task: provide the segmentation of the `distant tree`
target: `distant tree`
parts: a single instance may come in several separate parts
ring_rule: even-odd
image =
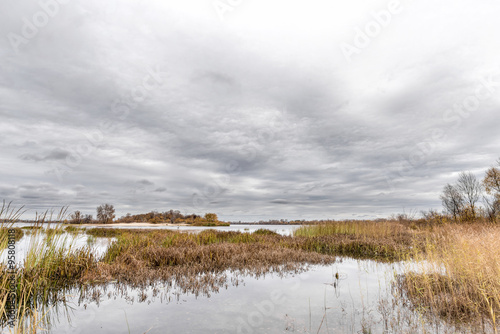
[[[108,204],[104,204],[98,207],[97,208],[97,220],[100,222],[105,224],[113,222],[113,220],[115,217],[115,210],[113,206],[113,205]]]
[[[477,179],[475,175],[470,172],[462,172],[459,176],[456,187],[462,195],[465,201],[467,208],[470,212],[471,218],[476,218],[476,204],[481,197],[482,189],[481,183]]]
[[[177,210],[173,211],[175,210],[170,210],[170,221],[173,225],[174,224],[177,218],[181,217],[181,215],[180,211]]]
[[[81,224],[82,222],[83,217],[80,211],[76,210],[73,214],[70,215],[70,222],[73,224]]]
[[[497,220],[500,215],[500,169],[496,167],[492,167],[486,171],[485,176],[483,180],[483,185],[487,195],[483,196],[483,201],[489,219],[494,222]],[[500,168],[500,158],[497,163]]]
[[[498,195],[492,196],[485,195],[483,198],[483,202],[485,206],[485,211],[487,216],[490,221],[495,222],[499,219],[500,215],[500,195],[496,194]]]
[[[483,184],[487,193],[489,194],[496,193],[500,194],[500,169],[496,167],[492,167],[486,171],[485,177],[483,181]],[[500,168],[500,158],[497,162]]]
[[[214,223],[218,222],[218,218],[216,214],[214,213],[206,213],[204,217],[204,218],[207,222]]]
[[[82,221],[83,224],[91,224],[93,221],[93,216],[89,214],[87,214],[83,216]]]
[[[461,215],[464,208],[465,200],[461,192],[456,188],[458,187],[448,184],[444,188],[441,196],[440,196],[444,208],[447,213],[453,216],[453,217],[456,222]]]

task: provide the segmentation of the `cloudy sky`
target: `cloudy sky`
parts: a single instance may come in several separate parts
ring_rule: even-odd
[[[183,1],[171,0],[63,0],[2,0],[0,7],[0,118],[0,198],[28,208],[30,214],[65,205],[92,214],[100,203],[114,203],[118,214],[177,209],[184,213],[216,212],[224,220],[339,218],[375,218],[409,210],[440,209],[439,195],[446,182],[454,182],[459,171],[471,171],[479,177],[500,157],[500,44],[498,40],[500,2],[491,0],[394,1],[202,0]]]

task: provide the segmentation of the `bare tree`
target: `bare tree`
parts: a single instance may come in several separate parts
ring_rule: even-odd
[[[177,218],[179,218],[181,215],[180,211],[177,210],[173,211],[175,210],[170,210],[170,219],[172,224],[174,224]]]
[[[455,221],[456,221],[461,214],[464,207],[465,201],[464,197],[461,193],[457,188],[458,187],[453,185],[447,184],[444,188],[441,196],[440,197],[442,201],[443,207],[445,208],[446,212],[452,215]]]
[[[108,204],[104,204],[98,207],[97,208],[97,220],[104,224],[111,223],[115,217],[115,210],[113,206],[113,205]]]
[[[483,202],[485,205],[486,213],[488,217],[489,221],[496,222],[500,215],[500,197],[497,193],[495,196],[483,196]]]
[[[476,217],[476,204],[481,197],[482,189],[481,183],[477,179],[475,175],[470,172],[462,172],[459,176],[456,187],[462,195],[467,205],[471,212],[472,217]]]
[[[83,219],[81,212],[77,210],[72,214],[70,216],[70,222],[74,224],[81,224],[82,222],[82,217]]]
[[[483,185],[487,195],[483,197],[483,201],[485,205],[487,214],[489,219],[494,222],[496,221],[500,214],[500,169],[496,167],[492,167],[486,171],[484,180],[483,181]],[[500,168],[500,158],[497,163]]]
[[[85,224],[91,224],[93,221],[93,216],[89,214],[86,214],[82,219],[82,223]]]

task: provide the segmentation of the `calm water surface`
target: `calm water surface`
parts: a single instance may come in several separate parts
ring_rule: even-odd
[[[369,261],[357,261],[348,259],[340,260],[336,263],[328,266],[311,266],[308,271],[283,277],[276,274],[269,274],[264,277],[243,277],[237,287],[230,283],[215,293],[211,293],[210,297],[176,293],[175,288],[162,288],[155,298],[149,290],[147,300],[139,302],[140,292],[130,290],[127,298],[114,297],[113,285],[109,285],[98,306],[95,302],[78,303],[78,292],[68,299],[70,322],[64,317],[59,317],[59,323],[54,324],[53,333],[129,333],[200,333],[287,333],[291,332],[338,333],[358,333],[366,323],[376,333],[383,333],[383,323],[381,314],[377,311],[381,295],[387,296],[391,273],[397,270],[398,264],[379,264]],[[111,293],[110,299],[105,293]]]
[[[209,229],[215,229],[221,231],[230,231],[249,232],[251,233],[259,229],[266,229],[274,231],[282,235],[291,235],[295,229],[299,228],[301,225],[270,225],[248,224],[235,224],[237,225],[215,227],[193,226],[167,226],[163,225],[142,227],[132,226],[118,226],[114,225],[106,226],[106,228],[129,229],[167,229],[183,231],[201,231]],[[33,226],[33,223],[15,223],[14,226],[17,227]],[[86,228],[99,228],[101,227],[80,225],[77,227]],[[45,228],[49,225],[41,225]],[[54,223],[51,227],[55,227]]]
[[[81,290],[73,290],[66,294],[66,302],[49,309],[50,320],[46,333],[249,333],[424,333],[423,327],[429,333],[456,333],[447,326],[427,325],[421,316],[399,303],[392,288],[395,276],[403,271],[403,263],[378,263],[374,261],[339,258],[335,263],[327,266],[309,266],[299,273],[267,274],[262,278],[249,275],[237,275],[228,271],[226,283],[217,291],[197,295],[179,290],[176,286],[159,286],[145,290],[132,289],[112,283],[94,290],[100,292],[99,303],[89,298],[81,298]],[[84,234],[63,234],[74,247],[91,246],[99,256],[103,254],[113,239],[88,237]],[[290,234],[299,226],[255,225],[236,225],[228,227],[217,227],[217,230],[251,232],[261,228],[267,228],[282,234]],[[21,264],[29,247],[31,234],[26,234],[16,245],[16,258]],[[179,230],[202,230],[207,228],[178,227]],[[4,262],[6,254],[1,254],[0,260]]]

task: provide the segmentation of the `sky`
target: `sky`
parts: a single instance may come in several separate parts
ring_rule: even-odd
[[[479,177],[500,157],[500,44],[498,40],[500,2],[491,0],[392,1],[202,0],[181,1],[165,0],[38,0],[3,0],[0,5],[0,198],[27,209],[26,216],[64,206],[93,215],[99,204],[114,204],[117,215],[176,209],[186,214],[214,212],[225,221],[252,221],[272,219],[368,219],[432,209],[441,210],[440,194],[445,184],[455,182],[460,171],[470,171]]]

